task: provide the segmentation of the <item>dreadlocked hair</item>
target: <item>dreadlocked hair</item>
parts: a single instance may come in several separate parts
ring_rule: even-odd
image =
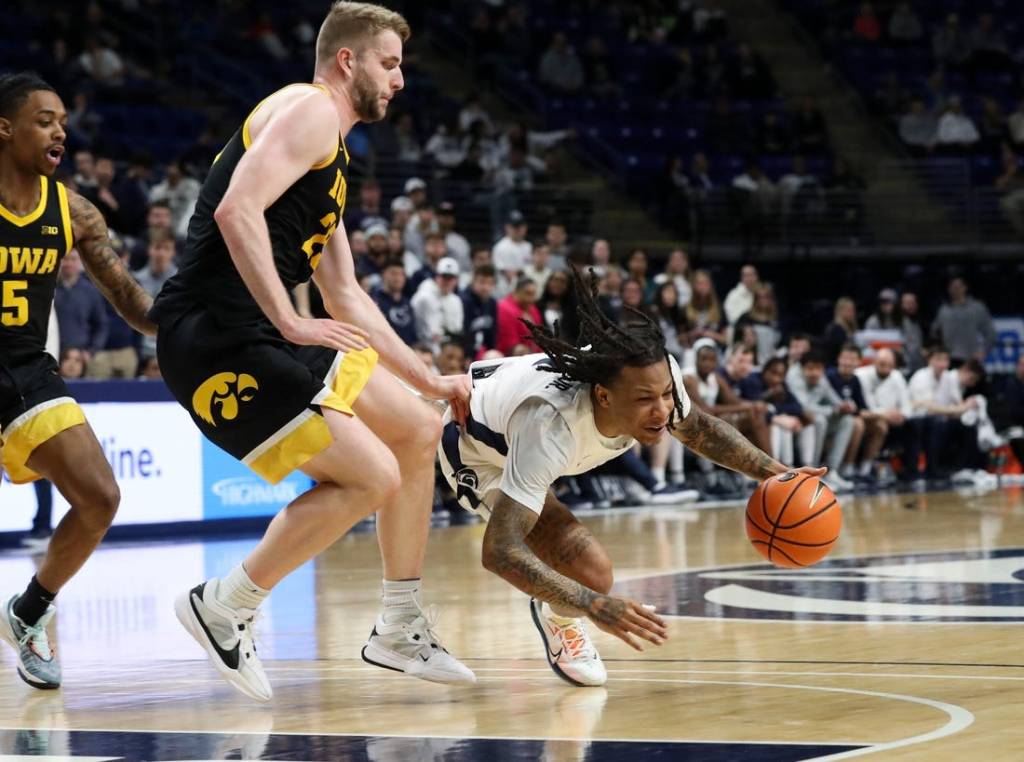
[[[640,310],[624,305],[628,317],[622,326],[609,319],[599,308],[597,280],[593,268],[589,268],[590,284],[586,283],[578,268],[570,266],[573,286],[578,304],[577,312],[580,328],[575,344],[558,337],[559,323],[555,323],[553,330],[524,320],[532,339],[548,357],[551,362],[539,365],[537,370],[557,373],[566,380],[593,385],[609,386],[616,379],[623,367],[643,367],[662,362],[668,363],[671,377],[674,405],[668,427],[683,417],[683,410],[662,331],[657,323]]]
[[[26,72],[11,73],[0,76],[0,117],[11,119],[31,93],[39,90],[56,92],[54,88],[35,72],[25,71]]]

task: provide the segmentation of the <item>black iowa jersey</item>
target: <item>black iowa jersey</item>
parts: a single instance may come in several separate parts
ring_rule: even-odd
[[[234,169],[250,145],[249,123],[258,105],[216,158],[202,187],[188,230],[187,242],[179,261],[179,271],[165,285],[155,301],[149,317],[158,323],[201,304],[224,325],[248,325],[263,321],[265,317],[236,269],[213,215],[229,185]],[[309,280],[318,263],[323,249],[341,221],[347,189],[348,154],[339,134],[338,146],[330,159],[314,166],[279,197],[265,212],[276,269],[287,290]]]
[[[6,356],[44,351],[50,312],[52,307],[59,263],[72,246],[72,227],[66,190],[63,184],[40,175],[40,199],[37,207],[27,215],[19,216],[0,206],[0,361]]]

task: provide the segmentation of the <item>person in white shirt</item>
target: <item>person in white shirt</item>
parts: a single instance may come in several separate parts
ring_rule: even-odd
[[[952,96],[947,103],[947,110],[939,120],[936,139],[938,144],[948,150],[964,150],[969,148],[980,140],[980,135],[974,123],[969,116],[963,113],[959,97]]]
[[[467,239],[455,230],[456,225],[455,206],[451,201],[445,201],[438,205],[436,212],[436,217],[439,229],[444,235],[447,254],[458,262],[463,271],[471,270],[471,248]]]
[[[417,331],[420,341],[431,347],[436,354],[440,349],[441,341],[447,337],[461,335],[463,331],[464,315],[462,300],[456,292],[460,270],[457,262],[449,257],[442,257],[438,263],[435,277],[422,282],[410,301],[416,318]]]
[[[498,290],[496,295],[500,298],[508,294],[523,272],[531,264],[533,246],[526,238],[528,228],[525,216],[517,210],[513,210],[508,216],[505,226],[505,236],[498,240],[492,248],[493,263],[499,274]]]
[[[655,276],[654,283],[659,286],[670,281],[675,285],[677,293],[677,303],[681,308],[685,308],[691,300],[692,296],[691,271],[689,257],[686,251],[681,248],[675,248],[670,252],[663,272]]]
[[[176,237],[181,238],[186,237],[188,224],[195,209],[201,186],[197,180],[184,174],[179,164],[175,162],[167,166],[165,179],[153,187],[149,193],[149,202],[166,201],[171,209],[173,230]]]
[[[841,476],[839,472],[854,430],[854,419],[857,409],[855,403],[840,398],[825,376],[825,361],[821,352],[811,349],[803,354],[794,365],[799,370],[794,374],[787,374],[786,382],[806,413],[813,417],[814,423],[803,428],[797,436],[802,459],[808,463],[819,463],[827,441],[831,443],[825,463],[830,470],[829,485],[836,491],[852,491],[854,484]]]
[[[921,450],[921,434],[918,427],[906,424],[913,414],[913,410],[906,380],[896,366],[896,355],[891,349],[883,348],[876,353],[873,365],[860,367],[854,372],[860,383],[864,397],[869,409],[887,422],[889,429],[888,440],[901,440],[904,446],[903,475],[909,479],[923,478],[919,468],[919,457]]]
[[[574,285],[580,305],[581,333],[575,346],[559,339],[542,326],[531,326],[532,337],[545,353],[472,364],[470,411],[461,424],[446,412],[439,454],[441,469],[461,505],[489,521],[482,542],[482,565],[531,597],[530,610],[553,671],[572,685],[602,685],[608,676],[584,625],[582,616],[639,651],[638,639],[659,645],[668,637],[665,623],[649,606],[609,595],[613,574],[611,558],[589,531],[555,496],[550,486],[560,476],[584,473],[640,444],[654,446],[667,431],[698,454],[759,481],[787,471],[787,467],[755,447],[733,427],[690,403],[676,362],[665,351],[664,338],[657,324],[638,312],[635,323],[618,326],[603,315],[593,292],[574,270]],[[826,470],[806,467],[800,472],[821,476]]]
[[[537,284],[538,292],[543,293],[546,287],[547,282],[553,272],[550,266],[550,252],[548,247],[545,243],[541,243],[534,247],[532,253],[532,260],[529,266],[522,272],[525,276],[531,278]]]
[[[746,264],[741,269],[739,282],[730,291],[726,297],[723,306],[725,316],[729,325],[733,326],[741,316],[752,309],[757,288],[760,283],[758,271],[754,265]]]

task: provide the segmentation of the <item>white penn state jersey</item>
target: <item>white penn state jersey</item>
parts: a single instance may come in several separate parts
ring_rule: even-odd
[[[559,477],[584,473],[620,455],[634,445],[635,440],[629,436],[611,438],[603,436],[596,428],[589,385],[566,380],[557,373],[543,370],[551,362],[544,353],[473,363],[470,372],[473,383],[469,420],[464,428],[450,424],[450,411],[446,416],[446,431],[440,447],[442,470],[461,496],[471,489],[473,508],[493,490],[499,489],[513,499],[539,513],[551,484]],[[689,414],[690,404],[677,363],[671,358],[671,368],[685,417]]]

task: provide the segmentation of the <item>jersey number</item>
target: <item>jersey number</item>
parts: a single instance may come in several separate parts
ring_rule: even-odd
[[[303,243],[302,248],[308,259],[311,269],[315,271],[318,265],[324,247],[333,235],[337,227],[338,216],[335,212],[330,212],[320,219],[320,223],[324,228],[324,232],[314,234]],[[339,169],[329,194],[337,203],[340,211],[343,207],[347,189],[347,184],[340,169]]]
[[[27,297],[16,292],[26,290],[29,282],[22,280],[17,281],[3,281],[2,286],[2,295],[0,317],[0,322],[4,326],[12,327],[25,325],[28,321],[29,302]]]

